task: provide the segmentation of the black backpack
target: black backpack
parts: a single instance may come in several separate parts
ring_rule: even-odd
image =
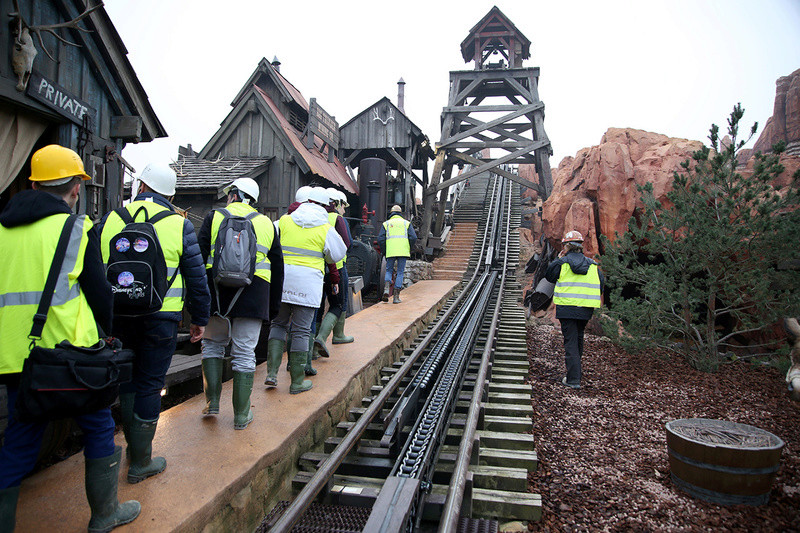
[[[252,283],[255,273],[256,249],[257,239],[252,221],[259,213],[254,211],[246,216],[234,215],[224,208],[218,210],[223,216],[218,231],[215,244],[211,275],[217,295],[218,312],[222,310],[219,307],[219,286],[238,289],[227,310],[223,316],[227,315],[244,289]]]
[[[114,295],[114,311],[116,315],[127,316],[140,316],[154,313],[161,309],[168,290],[179,273],[177,267],[171,278],[167,279],[167,268],[164,254],[154,227],[157,222],[176,213],[166,210],[149,217],[145,207],[141,206],[132,217],[126,208],[120,208],[114,211],[125,223],[124,228],[112,238],[106,274]],[[135,221],[140,212],[144,213],[144,221]]]

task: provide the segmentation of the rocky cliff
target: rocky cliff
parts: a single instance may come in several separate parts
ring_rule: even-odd
[[[544,203],[542,212],[543,232],[548,238],[555,240],[573,228],[584,234],[586,251],[589,256],[600,252],[599,235],[604,234],[613,240],[615,232],[624,233],[634,211],[640,204],[637,186],[652,183],[656,197],[663,200],[671,184],[673,173],[680,169],[680,163],[691,158],[691,154],[703,145],[699,141],[671,138],[664,135],[633,129],[610,128],[603,136],[599,145],[580,150],[575,157],[565,157],[554,172],[554,192]]]

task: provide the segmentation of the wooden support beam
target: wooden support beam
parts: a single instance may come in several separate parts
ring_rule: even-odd
[[[443,113],[463,113],[486,112],[513,112],[519,109],[519,106],[515,105],[503,105],[481,106],[473,106],[448,106],[443,109]],[[543,109],[544,105],[541,101],[536,104],[529,104],[539,106]]]
[[[521,107],[517,106],[508,106],[514,108],[512,112],[493,120],[476,126],[466,131],[464,131],[444,140],[440,145],[444,149],[450,144],[469,137],[476,133],[483,131],[487,129],[512,120],[526,114],[544,108],[543,104],[541,102],[527,105]],[[504,106],[491,106],[494,107],[506,107]]]
[[[402,168],[406,170],[415,180],[421,183],[421,179],[415,175],[412,168],[410,164],[405,160],[391,147],[387,147],[386,149],[392,157],[396,159]]]
[[[538,185],[500,168],[497,167],[490,169],[490,172],[497,174],[528,188],[532,188],[541,194],[541,187]],[[475,158],[464,154],[457,154],[457,158],[476,166],[484,164],[484,161]],[[456,178],[466,179],[475,174],[466,175],[464,172]]]
[[[362,151],[361,149],[357,149],[355,150],[349,154],[343,162],[343,166],[348,167],[349,165]]]
[[[499,174],[504,175],[493,168],[505,163],[515,160],[518,157],[529,154],[539,148],[545,147],[548,141],[537,141],[523,148],[496,159],[487,162],[483,162],[470,156],[456,152],[452,152],[451,155],[457,158],[462,159],[473,164],[477,164],[474,162],[479,162],[478,166],[452,179],[444,181],[436,186],[436,190],[441,190],[451,185],[469,177],[491,170]],[[515,177],[514,182],[523,179]],[[530,182],[525,181],[527,187]],[[473,159],[472,161],[463,158]]]

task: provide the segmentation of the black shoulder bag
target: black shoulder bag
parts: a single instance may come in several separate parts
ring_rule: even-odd
[[[115,338],[101,339],[93,347],[77,347],[64,339],[52,349],[36,346],[36,340],[40,340],[72,231],[78,216],[70,215],[62,230],[29,336],[31,343],[30,355],[24,362],[16,405],[16,416],[19,421],[27,423],[41,422],[84,415],[110,406],[118,396],[119,384],[131,381],[134,351],[122,348],[121,341]]]

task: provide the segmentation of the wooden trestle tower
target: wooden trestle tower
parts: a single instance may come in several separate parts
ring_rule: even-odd
[[[440,192],[439,206],[445,206],[449,186],[480,173],[491,171],[529,187],[531,183],[500,167],[509,164],[534,164],[539,179],[538,190],[540,197],[547,198],[552,190],[552,180],[549,159],[552,149],[544,128],[544,104],[539,100],[538,89],[539,68],[522,68],[522,62],[530,57],[530,42],[495,5],[473,28],[460,47],[465,62],[474,61],[474,71],[451,71],[448,105],[443,109],[441,140],[436,146],[436,159],[430,183],[424,194],[424,215],[422,228],[430,228],[436,193]],[[441,234],[445,209],[439,208],[433,236]],[[462,167],[465,162],[473,167],[451,178],[454,164]],[[488,149],[504,151],[499,157],[492,158]]]

